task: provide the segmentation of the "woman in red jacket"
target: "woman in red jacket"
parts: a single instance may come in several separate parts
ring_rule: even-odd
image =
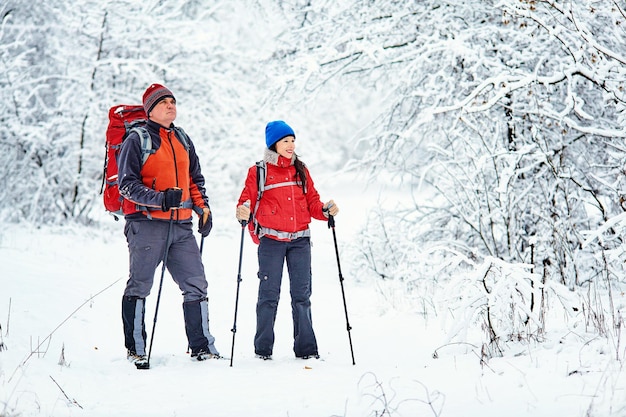
[[[338,206],[331,200],[323,204],[306,166],[295,154],[295,135],[293,129],[283,121],[268,122],[265,132],[267,148],[265,152],[266,179],[261,199],[257,203],[257,165],[249,168],[244,188],[239,198],[236,216],[239,221],[248,221],[252,212],[255,218],[249,225],[253,238],[258,243],[259,285],[257,308],[257,325],[254,343],[256,356],[262,359],[271,359],[274,341],[274,325],[279,299],[283,268],[286,259],[288,269],[294,331],[294,352],[296,357],[305,359],[319,357],[311,316],[311,249],[309,224],[312,218],[325,221],[329,216],[338,214]]]

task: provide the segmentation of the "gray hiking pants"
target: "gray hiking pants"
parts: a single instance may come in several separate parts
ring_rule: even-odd
[[[122,302],[122,315],[126,347],[129,351],[141,355],[145,354],[146,341],[145,320],[145,299],[150,293],[153,283],[156,269],[163,259],[166,244],[168,240],[169,221],[160,221],[128,220],[124,230],[128,243],[130,272]],[[218,354],[214,344],[215,340],[209,330],[207,283],[199,249],[192,230],[192,222],[186,223],[172,223],[169,239],[170,244],[166,264],[168,271],[181,290],[184,298],[183,306],[185,325],[189,346],[193,354],[204,352]]]
[[[169,226],[169,221],[154,220],[150,221],[140,220],[127,220],[124,232],[128,241],[130,273],[124,296],[146,298],[150,293],[153,283],[156,269],[163,259]],[[166,267],[182,292],[185,302],[196,301],[207,297],[207,283],[198,246],[193,234],[192,223],[172,223],[170,245]]]

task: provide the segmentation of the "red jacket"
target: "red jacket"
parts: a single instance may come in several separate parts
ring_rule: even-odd
[[[322,212],[323,205],[309,172],[306,168],[306,194],[300,185],[295,184],[296,170],[292,160],[283,157],[268,149],[265,151],[266,175],[265,189],[256,212],[256,218],[260,226],[278,231],[292,233],[308,229],[311,219],[326,220],[326,216]],[[249,168],[245,184],[238,201],[238,206],[243,204],[246,200],[250,200],[251,212],[254,213],[257,200],[257,169],[255,165]],[[273,188],[269,186],[281,183],[289,184]],[[252,221],[248,225],[251,232],[255,229]]]

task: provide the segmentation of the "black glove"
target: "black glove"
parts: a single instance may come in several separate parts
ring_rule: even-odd
[[[182,195],[182,189],[178,188],[169,188],[163,191],[162,211],[166,212],[172,208],[177,208],[180,206]]]
[[[198,231],[202,236],[203,237],[207,237],[209,234],[212,228],[212,214],[209,209],[209,212],[207,216],[205,211],[199,218],[198,227]]]

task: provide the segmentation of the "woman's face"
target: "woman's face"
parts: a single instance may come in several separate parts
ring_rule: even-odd
[[[288,136],[276,142],[276,152],[280,155],[286,158],[291,159],[294,153],[295,149],[295,136]]]

